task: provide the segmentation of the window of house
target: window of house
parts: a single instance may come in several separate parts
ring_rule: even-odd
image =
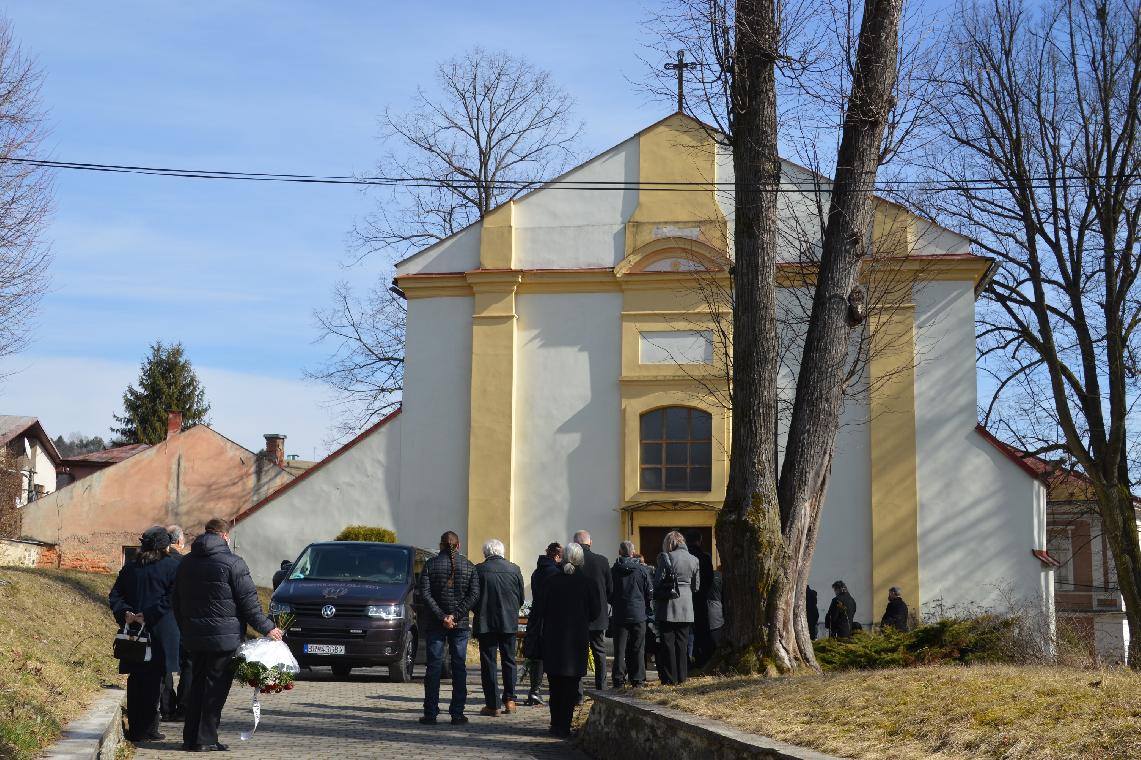
[[[644,331],[639,333],[639,361],[643,364],[712,364],[713,357],[712,332],[705,330],[691,331]]]
[[[641,459],[640,464],[640,491],[709,491],[711,486],[712,415],[704,411],[687,407],[667,407],[642,414],[640,422]]]
[[[1071,533],[1069,528],[1050,529],[1048,534],[1047,549],[1048,554],[1061,564],[1054,571],[1055,589],[1059,591],[1073,591],[1073,551]]]

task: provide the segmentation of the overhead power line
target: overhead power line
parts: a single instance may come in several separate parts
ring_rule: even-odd
[[[288,183],[476,190],[481,184],[468,179],[453,180],[428,177],[409,177],[322,175],[175,168],[9,157],[0,160],[43,168],[198,179]],[[496,187],[524,190],[540,188],[583,191],[620,191],[646,189],[685,192],[729,191],[743,186],[735,182],[700,181],[696,182],[579,180],[522,181],[505,179],[495,181]],[[1003,178],[985,177],[936,182],[918,179],[876,181],[873,191],[881,191],[901,186],[946,190],[966,187],[975,190],[1004,190],[1010,183]],[[1109,175],[1068,175],[1060,177],[1030,177],[1034,188],[1045,189],[1062,182],[1083,182],[1106,179]],[[829,188],[818,186],[813,183],[782,180],[774,190],[778,192],[829,192]]]

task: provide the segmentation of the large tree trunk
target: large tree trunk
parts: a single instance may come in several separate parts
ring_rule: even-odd
[[[1103,531],[1112,553],[1118,580],[1118,586],[1122,595],[1130,634],[1127,657],[1130,667],[1135,670],[1141,669],[1141,616],[1141,568],[1133,559],[1141,555],[1141,546],[1139,541],[1134,499],[1127,486],[1121,485],[1099,494],[1099,505],[1103,523]]]
[[[858,295],[860,263],[866,252],[874,212],[873,193],[886,121],[891,110],[897,71],[898,35],[903,0],[868,0],[865,4],[851,96],[843,127],[810,320],[805,340],[779,488],[783,534],[790,571],[784,575],[798,582],[806,579],[814,544],[834,452],[854,326],[850,317],[850,300]],[[804,636],[795,636],[795,624],[802,614],[778,621],[782,630],[781,640],[797,641],[796,650],[803,661],[816,665],[812,650]],[[799,587],[785,590],[781,611],[804,593]]]
[[[725,570],[729,663],[738,669],[793,670],[803,665],[816,666],[804,612],[803,599],[838,428],[850,344],[849,297],[856,285],[872,216],[872,196],[885,124],[892,106],[902,0],[867,0],[860,32],[852,94],[844,123],[810,320],[801,361],[786,452],[778,487],[773,445],[776,421],[777,340],[775,325],[776,184],[780,169],[776,146],[774,55],[778,31],[772,3],[739,2],[735,97],[739,93],[733,139],[737,189],[733,389],[733,427],[729,485],[717,528]]]
[[[776,300],[777,186],[781,172],[777,145],[775,64],[779,29],[773,0],[740,0],[736,13],[736,52],[733,94],[733,150],[736,192],[732,391],[733,419],[728,487],[716,526],[719,551],[724,569],[726,647],[721,656],[722,665],[746,672],[757,671],[769,650],[768,597],[774,586],[773,575],[782,564],[774,450],[776,430],[776,386],[779,354],[776,327]]]

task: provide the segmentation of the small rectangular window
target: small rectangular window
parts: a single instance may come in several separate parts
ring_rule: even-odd
[[[1073,558],[1071,532],[1069,528],[1054,528],[1049,530],[1047,548],[1048,555],[1060,563],[1054,571],[1055,590],[1060,591],[1073,591]]]
[[[684,365],[709,364],[713,363],[712,331],[646,331],[640,333],[639,360],[642,364],[680,364]]]

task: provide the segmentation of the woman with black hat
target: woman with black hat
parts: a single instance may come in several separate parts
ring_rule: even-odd
[[[120,673],[128,674],[127,693],[128,739],[135,743],[160,740],[165,737],[158,731],[160,686],[166,674],[178,671],[179,632],[171,605],[171,597],[179,563],[169,555],[170,537],[165,527],[155,526],[143,533],[135,558],[123,566],[109,595],[110,606],[120,627],[127,625],[144,625],[151,638],[151,659],[144,663],[120,663]]]

